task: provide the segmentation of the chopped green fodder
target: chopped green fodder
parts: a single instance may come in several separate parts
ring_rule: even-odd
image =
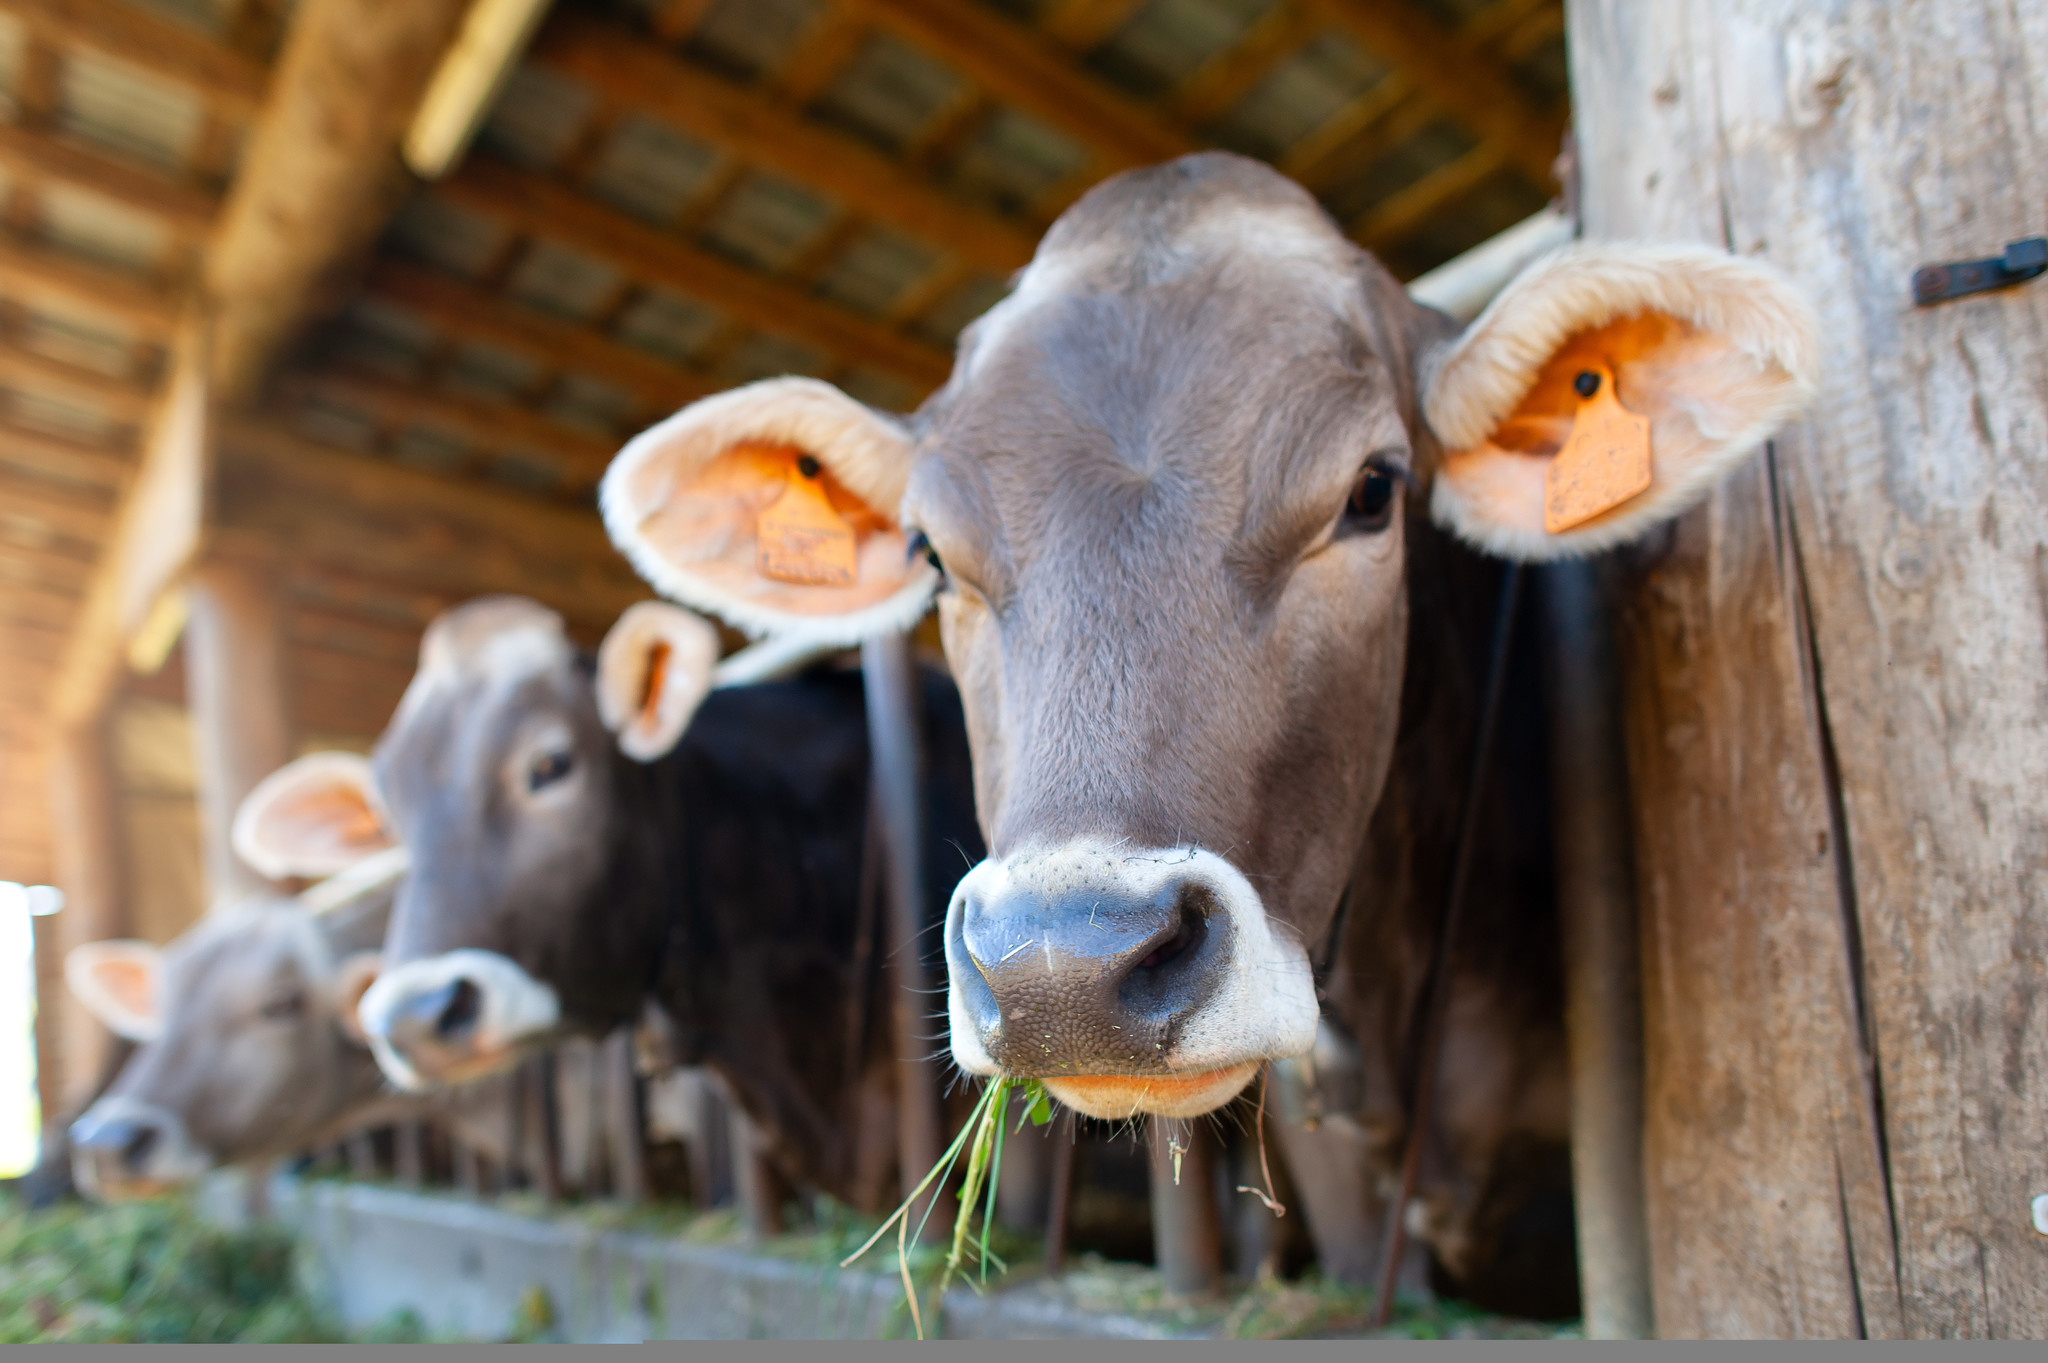
[[[882,1226],[840,1264],[845,1268],[866,1253],[893,1224],[897,1230],[897,1259],[905,1297],[918,1339],[924,1339],[923,1313],[912,1268],[910,1243],[921,1243],[924,1227],[964,1149],[968,1158],[951,1240],[929,1294],[936,1302],[954,1279],[966,1271],[969,1252],[979,1257],[978,1289],[986,1282],[991,1262],[1002,1272],[1009,1266],[992,1250],[991,1237],[1007,1118],[1013,1092],[1019,1093],[1023,1112],[1018,1124],[1045,1125],[1051,1118],[1050,1099],[1038,1080],[998,1077],[984,1088],[966,1123],[937,1163]],[[911,1210],[930,1191],[931,1195],[913,1233],[910,1224]],[[981,1204],[979,1235],[974,1226],[977,1204]]]
[[[288,1232],[272,1227],[228,1231],[203,1222],[182,1198],[104,1206],[75,1202],[31,1212],[12,1194],[0,1194],[0,1342],[50,1341],[217,1342],[348,1341],[352,1336],[316,1305],[301,1278],[296,1244]],[[374,1339],[417,1337],[417,1329],[400,1320],[374,1333]]]

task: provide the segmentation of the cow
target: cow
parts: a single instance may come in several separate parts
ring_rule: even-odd
[[[764,1137],[767,1154],[793,1184],[874,1211],[895,1180],[897,1053],[878,972],[878,919],[861,912],[869,785],[867,721],[859,675],[822,666],[788,680],[710,690],[718,636],[706,621],[656,601],[629,608],[593,658],[576,649],[555,612],[521,597],[470,601],[435,619],[422,639],[419,668],[375,751],[373,799],[411,859],[383,946],[383,972],[364,997],[359,1016],[380,1062],[400,1086],[414,1091],[497,1071],[565,1035],[602,1035],[657,1003],[675,1026],[675,1060],[716,1070]],[[926,870],[931,954],[953,882],[983,853],[972,815],[966,733],[951,685],[927,668],[921,693],[931,831]],[[328,806],[344,818],[345,791]]]
[[[244,858],[268,875],[326,878],[301,896],[260,895],[208,915],[166,947],[130,940],[95,941],[73,949],[64,962],[67,983],[76,997],[117,1035],[138,1044],[107,1090],[68,1129],[75,1183],[94,1197],[113,1199],[153,1195],[222,1166],[292,1155],[354,1131],[401,1119],[428,1119],[448,1126],[471,1146],[502,1162],[513,1155],[508,1091],[503,1083],[475,1086],[426,1102],[390,1091],[355,1020],[355,1005],[373,978],[403,865],[371,817],[330,818],[326,809],[308,826],[304,803],[364,764],[352,754],[321,754],[260,784],[237,810],[234,843]],[[279,848],[279,834],[315,825],[325,834]],[[322,778],[313,789],[302,778],[308,768]]]
[[[658,592],[750,631],[850,642],[917,620],[932,599],[966,714],[986,857],[957,885],[944,928],[951,1055],[969,1075],[1037,1076],[1061,1102],[1093,1116],[1191,1118],[1232,1101],[1269,1062],[1311,1054],[1321,1033],[1348,1051],[1361,1123],[1383,1135],[1403,1131],[1404,1026],[1429,949],[1477,714],[1483,636],[1503,561],[1542,561],[1624,545],[1694,504],[1811,395],[1819,350],[1811,311],[1790,284],[1764,265],[1691,246],[1574,243],[1528,266],[1469,327],[1416,302],[1297,185],[1259,162],[1203,152],[1104,180],[1059,217],[1006,297],[962,333],[950,379],[907,419],[874,411],[815,379],[770,379],[697,402],[627,443],[604,476],[600,504],[613,540]],[[1435,1120],[1457,1177],[1425,1169],[1423,1229],[1442,1259],[1471,1266],[1470,1234],[1509,1151],[1565,1140],[1554,939],[1532,945],[1526,886],[1500,870],[1480,877],[1472,929],[1455,957],[1445,1078]],[[808,485],[810,538],[793,539],[788,509]]]

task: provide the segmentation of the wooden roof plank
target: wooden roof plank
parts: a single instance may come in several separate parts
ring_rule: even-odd
[[[195,180],[79,141],[0,124],[0,168],[33,187],[54,183],[85,189],[158,219],[174,238],[188,242],[202,241],[211,230],[220,208],[218,196]]]
[[[113,490],[124,487],[134,471],[135,459],[131,451],[86,445],[0,422],[0,467],[11,466],[46,478]]]
[[[594,375],[635,391],[650,407],[671,411],[716,391],[717,385],[680,367],[618,341],[594,328],[527,308],[447,274],[390,260],[376,262],[366,281],[367,292],[416,314],[447,335],[526,353],[554,371]]]
[[[168,338],[175,324],[175,306],[168,291],[152,281],[122,270],[96,264],[66,252],[15,239],[0,237],[0,292],[33,307],[44,307],[60,313],[98,313],[132,330],[138,338],[161,342]]]
[[[59,396],[100,410],[120,422],[135,423],[147,418],[152,403],[152,391],[143,384],[72,365],[0,340],[0,384]]]
[[[262,63],[179,22],[122,0],[0,0],[0,11],[21,19],[32,33],[59,45],[85,47],[196,90],[215,108],[243,120],[253,115],[265,95],[269,74]]]
[[[1376,204],[1353,228],[1352,237],[1370,250],[1378,251],[1394,245],[1439,213],[1446,205],[1475,188],[1505,164],[1506,151],[1496,143],[1486,142],[1428,173],[1410,185]]]
[[[1521,91],[1505,67],[1485,53],[1463,43],[1406,3],[1390,4],[1369,0],[1302,0],[1325,19],[1392,64],[1437,104],[1485,139],[1500,145],[1508,162],[1537,186],[1550,186],[1566,120],[1561,111],[1541,107]]]
[[[955,67],[994,96],[1069,134],[1115,169],[1168,159],[1195,148],[1193,141],[1149,111],[1073,65],[1068,55],[1045,37],[983,6],[950,0],[841,0],[847,7],[892,30]]]
[[[763,276],[581,196],[545,178],[481,158],[473,158],[460,173],[444,183],[439,191],[468,210],[508,222],[522,233],[556,241],[610,262],[641,282],[657,284],[707,303],[748,325],[779,334],[801,336],[842,358],[888,370],[926,390],[941,384],[951,369],[951,356],[927,344],[889,330],[801,290]]]
[[[1004,273],[1029,261],[1036,245],[1035,235],[959,202],[850,137],[808,121],[794,111],[653,48],[616,25],[563,13],[552,19],[529,56],[536,63],[587,84],[606,99],[622,101],[841,202],[849,210],[966,257],[985,268]]]
[[[111,525],[114,509],[111,499],[16,476],[0,471],[0,517],[19,518],[88,545],[95,545],[104,537]]]

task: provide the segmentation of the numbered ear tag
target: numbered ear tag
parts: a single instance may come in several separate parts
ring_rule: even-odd
[[[1582,400],[1568,437],[1547,469],[1545,489],[1545,528],[1548,533],[1561,533],[1603,514],[1647,490],[1652,480],[1649,419],[1626,410],[1617,400],[1612,373],[1603,367],[1589,367],[1578,374],[1573,385]]]
[[[856,579],[856,543],[854,533],[830,504],[816,460],[805,454],[792,465],[783,494],[759,515],[757,523],[758,565],[763,574],[781,581],[811,585],[852,585]]]

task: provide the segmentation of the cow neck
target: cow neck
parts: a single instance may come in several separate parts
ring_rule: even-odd
[[[684,795],[685,746],[680,745],[649,765],[630,764],[623,804],[634,832],[610,890],[611,902],[651,916],[657,925],[639,980],[641,1001],[652,999],[671,1009],[678,1000],[694,1006],[696,991],[689,988],[685,969],[694,929],[690,907],[696,900],[688,881],[690,825]],[[695,1028],[698,1020],[694,1015],[675,1020]]]

